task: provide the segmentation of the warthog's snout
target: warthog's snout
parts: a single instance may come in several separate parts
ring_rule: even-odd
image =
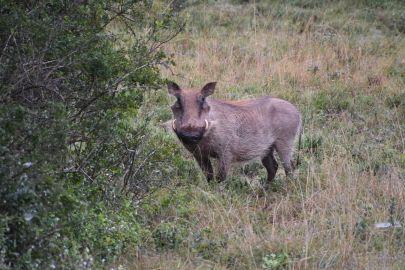
[[[185,142],[192,143],[196,143],[200,141],[202,139],[205,132],[208,128],[208,122],[206,119],[204,122],[205,125],[201,127],[200,126],[190,125],[191,124],[181,125],[178,129],[176,126],[176,120],[174,120],[172,124],[172,127],[175,132],[180,139]]]
[[[176,132],[180,139],[187,142],[197,142],[201,140],[203,136],[203,131],[190,131],[192,132],[186,131],[179,131],[181,132]]]

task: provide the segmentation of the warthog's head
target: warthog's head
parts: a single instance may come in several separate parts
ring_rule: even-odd
[[[205,132],[208,130],[209,126],[208,115],[210,108],[205,99],[214,92],[216,82],[212,82],[207,84],[200,90],[181,89],[175,82],[168,82],[168,89],[169,93],[177,98],[175,104],[171,107],[174,115],[174,120],[172,124],[173,129],[181,140],[186,143],[196,143],[201,140]]]

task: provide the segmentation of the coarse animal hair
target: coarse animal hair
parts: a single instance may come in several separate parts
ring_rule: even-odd
[[[297,108],[287,101],[267,96],[255,99],[232,101],[217,100],[209,97],[214,91],[216,83],[209,83],[200,90],[196,89],[182,89],[173,82],[169,82],[168,86],[170,94],[174,95],[177,99],[176,103],[172,106],[174,117],[172,128],[182,143],[193,155],[203,171],[208,181],[212,180],[214,176],[210,158],[219,159],[219,165],[217,178],[220,182],[226,179],[231,163],[248,161],[259,157],[267,171],[269,181],[274,179],[278,166],[277,162],[274,157],[274,150],[278,153],[286,174],[290,175],[293,169],[292,156],[295,138],[301,131],[301,116]]]

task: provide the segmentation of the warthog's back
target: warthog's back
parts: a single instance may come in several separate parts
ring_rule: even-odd
[[[210,146],[218,148],[222,151],[230,151],[233,155],[233,161],[244,161],[256,158],[261,158],[265,156],[269,150],[270,146],[277,140],[282,141],[290,141],[294,139],[300,128],[301,121],[299,111],[290,103],[280,99],[268,97],[247,100],[233,101],[209,100],[210,109],[209,120],[213,125],[207,136]]]

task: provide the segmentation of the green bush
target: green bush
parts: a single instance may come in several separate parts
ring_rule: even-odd
[[[154,240],[155,246],[158,250],[169,249],[175,249],[179,247],[183,242],[187,235],[187,230],[182,226],[173,222],[169,222],[165,223],[162,223],[157,226],[153,232],[152,236]]]
[[[219,255],[223,249],[225,249],[227,245],[227,239],[223,237],[217,239],[209,227],[206,227],[193,234],[192,251],[204,259],[208,260],[219,261],[220,257]]]
[[[0,0],[0,79],[0,216],[0,267],[14,269],[75,269],[96,268],[112,262],[116,255],[137,244],[140,228],[133,201],[147,193],[155,183],[160,185],[175,175],[169,164],[176,156],[176,152],[161,154],[154,144],[159,144],[164,149],[172,146],[150,126],[150,119],[141,118],[140,112],[146,91],[159,88],[162,82],[157,65],[171,61],[158,49],[180,31],[182,26],[175,12],[158,1],[90,1],[22,1]]]

